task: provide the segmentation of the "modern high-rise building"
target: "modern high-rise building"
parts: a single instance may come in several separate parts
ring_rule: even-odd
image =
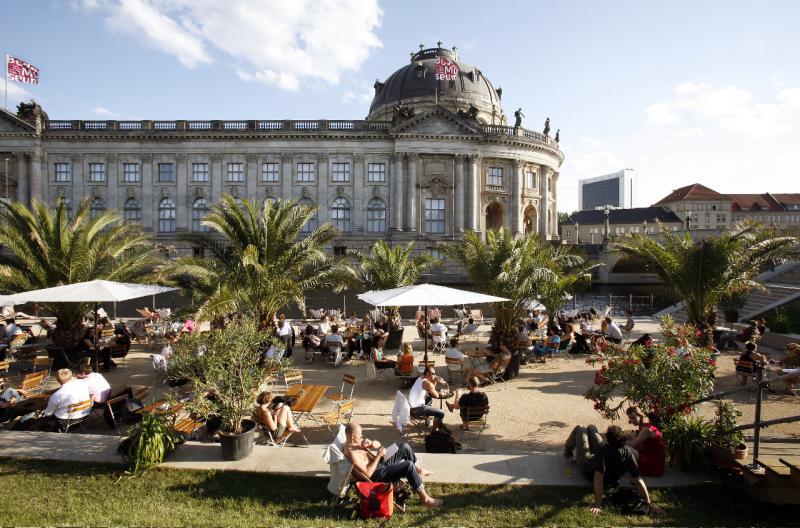
[[[584,211],[608,207],[619,208],[634,208],[634,185],[635,177],[633,169],[623,169],[614,173],[596,177],[579,180],[579,210]]]

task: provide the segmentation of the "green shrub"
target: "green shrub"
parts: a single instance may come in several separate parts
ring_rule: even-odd
[[[694,470],[700,467],[704,460],[705,452],[713,433],[714,427],[713,423],[699,416],[676,416],[665,429],[664,436],[670,455],[671,460],[677,460],[682,470]]]

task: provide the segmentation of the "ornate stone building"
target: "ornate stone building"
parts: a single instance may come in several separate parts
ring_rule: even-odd
[[[519,127],[509,127],[501,106],[501,89],[495,89],[478,68],[461,63],[455,50],[437,48],[421,50],[384,82],[376,82],[374,99],[367,120],[98,121],[49,119],[38,105],[23,105],[16,115],[0,110],[0,172],[6,172],[7,186],[0,188],[4,195],[26,202],[35,197],[53,203],[60,197],[73,207],[88,197],[93,211],[116,208],[160,242],[175,246],[179,252],[191,252],[179,235],[203,229],[199,221],[223,193],[260,201],[272,198],[298,199],[319,206],[317,222],[331,222],[343,233],[331,251],[346,247],[369,248],[377,238],[399,243],[415,239],[418,251],[432,251],[437,242],[458,239],[468,229],[480,232],[505,225],[517,234],[532,230],[549,239],[557,237],[556,184],[563,155],[553,137]],[[435,64],[442,57],[459,65],[455,80],[435,80]]]

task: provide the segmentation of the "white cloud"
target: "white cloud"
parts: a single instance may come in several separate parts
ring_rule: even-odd
[[[9,111],[14,112],[17,103],[25,101],[26,102],[30,101],[33,97],[33,93],[31,92],[22,85],[12,82],[7,82],[8,95],[7,93]]]
[[[82,0],[91,4],[102,2],[110,25],[115,29],[134,35],[156,49],[176,56],[181,63],[190,68],[212,62],[212,52],[221,53],[232,59],[234,71],[242,80],[268,83],[287,90],[297,90],[306,80],[319,80],[332,84],[339,84],[342,78],[357,70],[373,49],[380,47],[381,43],[374,31],[381,23],[382,12],[376,0],[227,0],[223,2],[216,0]]]
[[[374,94],[374,87],[365,82],[358,83],[353,82],[351,87],[344,90],[340,99],[342,103],[349,104],[358,104],[360,107],[368,104],[372,101]]]
[[[649,122],[655,125],[668,125],[677,122],[679,118],[678,114],[674,111],[671,104],[666,102],[651,105],[646,108],[645,111]]]
[[[679,130],[676,134],[676,138],[681,139],[693,139],[703,136],[704,132],[702,128],[698,126],[694,126],[692,127],[686,127]]]
[[[100,106],[96,106],[91,110],[96,114],[106,117],[115,118],[119,118],[120,116],[119,114],[112,111],[104,107]]]
[[[705,89],[709,87],[709,85],[705,83],[685,82],[680,84],[675,87],[674,92],[679,95],[685,95],[698,92]]]

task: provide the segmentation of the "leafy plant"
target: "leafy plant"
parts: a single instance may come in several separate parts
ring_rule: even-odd
[[[712,435],[714,427],[712,423],[699,416],[677,416],[665,429],[664,436],[670,454],[670,458],[679,460],[681,469],[686,470],[695,470],[703,463],[706,448]]]
[[[617,419],[624,405],[636,405],[646,414],[653,416],[662,423],[668,424],[677,416],[691,412],[691,402],[709,394],[713,387],[714,356],[709,348],[696,346],[693,341],[697,338],[695,328],[685,325],[676,325],[669,318],[662,323],[663,342],[646,348],[634,346],[615,355],[596,360],[590,359],[586,362],[602,365],[595,377],[594,384],[584,396],[593,401],[595,409],[607,419]]]
[[[207,332],[182,335],[177,343],[168,368],[169,378],[186,378],[192,382],[197,393],[210,395],[206,398],[197,398],[187,404],[188,409],[200,417],[208,419],[217,415],[222,417],[221,430],[228,433],[241,433],[241,420],[250,415],[259,386],[276,370],[275,364],[263,360],[263,355],[274,340],[252,320],[244,320]]]
[[[466,233],[463,240],[456,244],[444,244],[440,246],[445,253],[464,267],[471,281],[479,291],[510,299],[504,302],[494,304],[495,321],[490,340],[495,343],[501,340],[510,344],[516,342],[516,320],[525,314],[527,309],[534,299],[540,298],[552,317],[563,304],[566,293],[570,293],[577,281],[588,270],[594,267],[586,264],[586,260],[569,245],[553,245],[539,238],[536,234],[530,233],[523,236],[515,236],[505,228],[490,230],[485,234],[485,240],[474,232]]]
[[[793,322],[792,318],[784,307],[778,307],[771,313],[769,318],[770,324],[770,330],[776,333],[790,333],[793,329]]]
[[[145,413],[140,421],[129,430],[127,457],[128,455],[130,471],[134,473],[160,463],[182,442],[181,436],[172,429],[172,420],[163,415],[152,413]]]
[[[35,198],[30,208],[21,202],[0,202],[0,271],[0,293],[10,293],[51,287],[98,279],[128,282],[137,282],[149,274],[158,260],[150,240],[138,226],[124,222],[117,212],[107,211],[91,217],[88,199],[84,200],[72,219],[63,201],[58,200],[54,209]],[[91,306],[83,303],[46,303],[39,306],[59,319],[52,337],[53,343],[69,354],[81,337],[83,316]]]
[[[721,446],[732,451],[743,441],[744,435],[742,431],[731,432],[737,425],[737,419],[743,414],[734,405],[731,401],[719,400],[717,403],[716,417],[713,423],[713,430],[709,440],[710,444]]]
[[[682,236],[673,233],[663,225],[660,240],[639,234],[627,234],[615,247],[624,254],[637,260],[659,276],[673,295],[684,302],[689,322],[696,324],[708,322],[716,305],[732,292],[754,289],[763,290],[763,286],[753,279],[768,262],[782,262],[796,256],[800,242],[796,236],[778,235],[772,230],[764,229],[749,221],[735,224],[731,231],[718,237],[695,241],[687,233]]]
[[[345,271],[346,263],[325,256],[325,246],[338,236],[336,229],[327,223],[307,232],[303,229],[316,223],[316,208],[293,201],[277,200],[264,202],[263,207],[246,199],[240,201],[225,194],[201,223],[215,235],[194,235],[191,240],[209,253],[211,258],[184,257],[171,262],[159,271],[159,277],[179,287],[192,296],[193,302],[198,305],[196,319],[220,322],[230,314],[236,313],[255,318],[264,329],[268,326],[278,309],[293,302],[303,309],[306,290],[334,286]]]
[[[440,264],[439,260],[427,254],[421,254],[412,258],[411,253],[414,246],[414,242],[409,242],[407,246],[390,247],[386,242],[379,240],[371,248],[369,253],[365,253],[355,250],[348,250],[348,255],[359,263],[357,267],[347,269],[348,274],[344,277],[342,282],[336,287],[336,291],[340,291],[349,286],[356,286],[361,289],[372,290],[379,290],[396,288],[415,284],[423,273],[431,268]]]

